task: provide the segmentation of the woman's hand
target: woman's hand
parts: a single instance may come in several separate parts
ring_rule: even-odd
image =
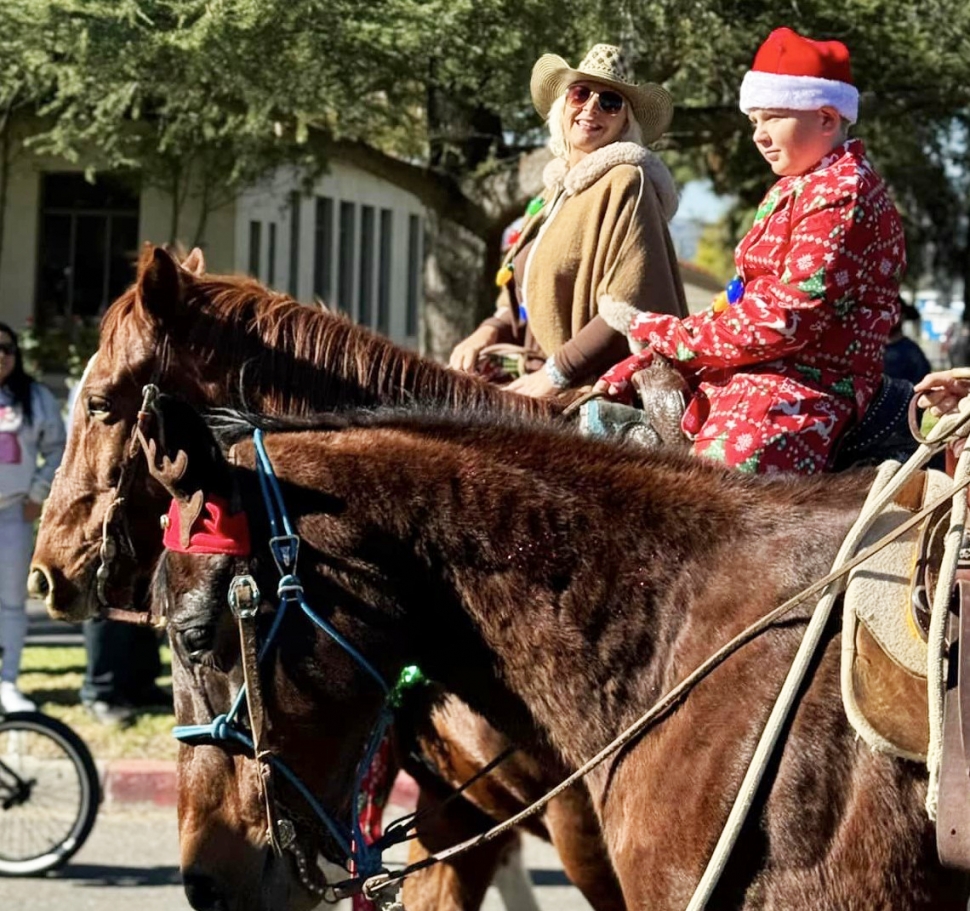
[[[544,397],[554,395],[561,390],[556,387],[546,370],[541,368],[536,371],[520,377],[502,388],[508,391],[532,397]]]
[[[953,370],[939,371],[928,374],[914,386],[914,390],[921,394],[917,402],[918,407],[929,410],[932,415],[939,416],[955,410],[959,401],[970,393],[970,375],[962,369],[958,371]]]
[[[449,367],[455,370],[470,373],[476,372],[478,357],[483,349],[497,342],[499,335],[499,331],[497,327],[489,325],[481,325],[469,336],[458,344],[453,350],[449,359]]]

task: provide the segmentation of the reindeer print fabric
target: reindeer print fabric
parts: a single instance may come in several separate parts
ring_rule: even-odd
[[[655,351],[675,362],[691,382],[694,393],[683,420],[684,431],[694,440],[694,452],[746,471],[814,473],[825,469],[839,435],[864,413],[880,384],[885,343],[898,314],[898,286],[906,260],[901,221],[883,183],[868,162],[861,141],[849,140],[820,162],[814,172],[777,181],[760,206],[751,229],[734,251],[745,293],[736,304],[718,313],[708,310],[681,321],[657,314],[640,314],[631,325],[630,336],[649,348],[615,366],[604,378],[619,388]]]

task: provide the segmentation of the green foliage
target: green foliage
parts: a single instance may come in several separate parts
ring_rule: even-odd
[[[733,251],[736,239],[732,233],[727,218],[720,221],[707,225],[703,229],[699,238],[697,250],[693,262],[703,268],[725,283],[735,275],[735,267]]]
[[[64,374],[75,379],[80,377],[89,359],[98,348],[99,336],[99,325],[96,319],[84,320],[78,316],[70,320],[60,318],[40,331],[30,322],[20,335],[19,340],[25,368],[30,374],[39,379],[50,373]]]
[[[970,106],[970,6],[959,0],[814,0],[783,11],[764,0],[621,0],[614,4],[574,0],[311,0],[5,0],[0,6],[0,113],[24,106],[42,116],[30,147],[99,169],[132,168],[173,196],[173,238],[182,202],[190,191],[202,195],[204,215],[279,165],[292,165],[309,178],[321,171],[332,141],[353,140],[414,165],[421,178],[449,188],[432,202],[444,216],[454,213],[458,192],[484,205],[481,177],[497,174],[496,164],[546,139],[528,95],[530,69],[541,52],[558,52],[574,64],[595,41],[620,41],[634,57],[638,79],[665,82],[678,102],[667,145],[681,176],[710,176],[716,189],[736,195],[742,207],[754,206],[774,179],[753,147],[736,99],[740,81],[760,40],[782,22],[817,37],[838,36],[852,49],[855,80],[863,90],[861,133],[903,208],[913,261],[944,272],[964,267],[969,198],[964,182],[968,152],[963,130]]]

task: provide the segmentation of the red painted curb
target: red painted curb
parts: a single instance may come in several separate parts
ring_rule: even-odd
[[[105,765],[102,784],[105,804],[149,803],[159,806],[175,806],[177,802],[176,775],[175,762],[147,759],[111,760]]]
[[[400,771],[393,786],[388,802],[409,811],[413,811],[416,807],[418,792],[419,788],[414,779],[405,772]]]
[[[102,783],[105,805],[148,803],[160,806],[173,806],[177,805],[176,765],[174,761],[143,759],[110,760],[103,766]],[[404,772],[400,772],[392,788],[389,803],[409,811],[414,809],[417,801],[418,787],[414,779]]]

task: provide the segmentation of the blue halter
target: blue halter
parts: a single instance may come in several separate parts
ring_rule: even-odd
[[[312,622],[335,641],[379,685],[384,697],[382,707],[364,753],[356,769],[352,799],[352,824],[349,828],[328,813],[289,767],[275,754],[267,753],[264,758],[291,783],[314,811],[354,867],[358,876],[365,878],[382,870],[382,849],[406,837],[407,827],[395,823],[382,838],[369,846],[360,827],[358,809],[362,783],[380,743],[393,719],[393,709],[400,697],[400,691],[414,680],[413,670],[406,668],[397,686],[391,688],[369,661],[327,621],[314,612],[305,599],[303,587],[295,572],[300,539],[293,531],[276,476],[264,444],[262,430],[256,429],[253,436],[257,460],[257,471],[272,535],[269,546],[280,575],[277,591],[279,606],[268,634],[258,653],[258,663],[262,662],[273,643],[289,604],[295,603]],[[236,695],[228,712],[217,716],[208,724],[176,726],[172,734],[181,742],[189,743],[234,741],[242,745],[251,753],[256,753],[252,739],[239,725],[238,717],[246,697],[245,682]],[[230,592],[230,603],[235,611],[235,583],[242,578],[255,592],[254,602],[259,603],[258,591],[250,577],[235,577]]]

